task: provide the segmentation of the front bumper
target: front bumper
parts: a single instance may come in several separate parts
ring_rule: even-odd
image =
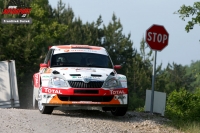
[[[128,106],[128,89],[126,88],[113,89],[95,88],[70,88],[60,89],[62,88],[54,88],[42,87],[42,105],[49,106],[70,106],[74,107],[79,106],[90,106],[113,107],[123,107]]]

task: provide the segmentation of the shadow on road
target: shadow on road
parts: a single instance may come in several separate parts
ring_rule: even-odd
[[[126,122],[131,123],[138,122],[142,122],[148,120],[154,121],[156,123],[164,124],[164,123],[169,120],[156,114],[152,115],[149,113],[140,112],[128,111],[125,116],[113,116],[110,111],[106,112],[104,112],[100,110],[61,110],[60,109],[61,113],[57,113],[56,111],[57,110],[53,111],[52,115],[60,116],[64,116],[74,118],[85,118],[89,119],[104,120],[109,121]]]
[[[110,111],[104,112],[100,110],[61,110],[62,113],[58,113],[55,111],[51,114],[53,115],[60,116],[64,116],[76,118],[84,118],[95,119],[110,120],[114,121],[129,122],[133,117],[134,119],[135,115],[131,115],[128,111],[125,116],[113,116]],[[134,120],[137,121],[137,119]]]

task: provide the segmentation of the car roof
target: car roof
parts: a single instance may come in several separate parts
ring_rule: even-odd
[[[105,48],[97,46],[84,45],[78,44],[72,44],[68,45],[61,45],[53,46],[49,49],[55,49],[54,54],[64,53],[69,52],[82,52],[91,53],[95,53],[107,55],[107,53],[105,49]]]
[[[52,46],[51,49],[92,49],[90,50],[94,49],[92,50],[98,50],[105,49],[103,47],[95,46],[86,45],[76,44],[72,44],[68,45],[62,45]]]

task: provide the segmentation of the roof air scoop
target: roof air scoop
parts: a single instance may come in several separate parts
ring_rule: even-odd
[[[59,74],[61,73],[55,70],[51,73],[55,74]]]

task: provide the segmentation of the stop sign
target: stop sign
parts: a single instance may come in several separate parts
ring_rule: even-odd
[[[152,25],[148,30],[147,28],[146,35],[146,42],[152,50],[160,51],[164,49],[168,44],[169,35],[165,28],[163,27],[165,26],[159,25],[154,25],[156,24]]]

